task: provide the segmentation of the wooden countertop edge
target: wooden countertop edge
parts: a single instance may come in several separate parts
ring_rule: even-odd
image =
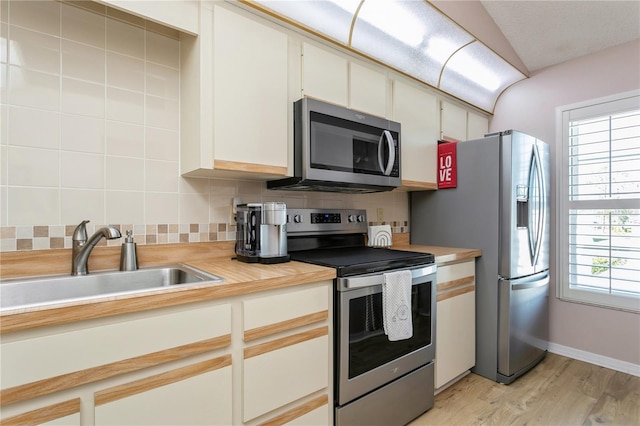
[[[458,248],[436,246],[409,244],[399,244],[397,245],[393,245],[391,248],[399,250],[416,251],[416,252],[431,253],[435,255],[436,263],[440,266],[451,263],[453,263],[476,258],[482,256],[482,251],[478,249]]]
[[[173,291],[162,290],[154,293],[124,295],[109,299],[39,308],[10,311],[0,314],[0,334],[9,333],[39,327],[56,325],[79,321],[148,310],[184,304],[221,299],[234,296],[334,279],[336,274],[334,269],[292,262],[289,269],[302,269],[302,271],[293,273],[279,272],[270,277],[253,279],[242,281],[232,277],[228,278],[216,271],[216,262],[209,262],[208,266],[195,262],[190,264],[211,273],[223,276],[225,282],[187,288],[177,289]],[[264,266],[255,266],[264,270]]]
[[[336,274],[334,269],[296,262],[272,265],[243,264],[230,259],[233,245],[229,242],[186,244],[139,247],[141,264],[146,267],[175,263],[184,263],[222,277],[225,282],[201,286],[158,291],[151,293],[123,295],[82,302],[72,302],[68,304],[9,311],[0,314],[0,334],[40,327],[148,310],[184,304],[225,298],[234,296],[334,279]],[[52,274],[52,264],[62,270],[57,264],[65,263],[70,254],[67,250],[3,254],[1,261],[4,278],[17,275],[35,264],[44,264]],[[475,258],[482,255],[481,250],[410,244],[408,234],[394,234],[395,245],[393,249],[433,253],[439,266]],[[107,247],[96,251],[96,270],[101,269],[97,266],[111,267],[119,254],[119,248]],[[18,263],[11,273],[4,274],[12,269],[14,262]],[[36,275],[44,273],[38,269]],[[43,257],[49,259],[42,263]]]

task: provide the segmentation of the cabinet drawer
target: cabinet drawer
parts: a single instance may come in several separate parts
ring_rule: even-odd
[[[291,345],[266,352],[258,353],[254,356],[248,356],[248,350],[245,350],[243,381],[244,396],[243,413],[243,421],[248,421],[277,408],[283,406],[329,386],[329,340],[324,327],[323,335]]]
[[[152,313],[126,321],[122,319],[108,323],[88,321],[85,328],[76,328],[69,331],[4,343],[1,347],[1,357],[3,397],[11,398],[4,390],[21,385],[51,378],[52,382],[42,383],[36,388],[48,387],[49,391],[54,391],[129,371],[183,357],[190,351],[200,352],[229,344],[231,328],[231,305],[219,305],[196,308],[179,312]],[[174,348],[181,348],[178,352],[169,352]],[[29,396],[36,396],[43,393],[37,393]]]
[[[147,424],[151,425],[208,424],[232,424],[232,371],[230,355],[197,364],[112,388],[95,393],[95,425],[136,425]]]
[[[306,325],[328,320],[329,294],[331,282],[327,281],[305,289],[251,299],[243,301],[244,331],[244,340],[249,341]]]
[[[438,266],[437,273],[437,279],[438,285],[445,284],[449,282],[459,280],[468,277],[475,277],[475,261],[467,261],[467,262]]]
[[[6,426],[31,424],[46,425],[60,425],[71,426],[76,425],[80,426],[80,407],[81,401],[79,397],[75,399],[69,400],[39,408],[30,411],[15,415],[11,415],[2,419],[1,423]]]

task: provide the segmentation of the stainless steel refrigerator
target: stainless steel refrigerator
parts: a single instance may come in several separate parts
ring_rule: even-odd
[[[487,135],[486,138],[457,143],[457,187],[435,191],[412,192],[410,198],[411,243],[456,247],[480,248],[483,255],[476,260],[476,363],[473,372],[502,383],[510,383],[533,367],[545,356],[548,345],[549,247],[549,146],[532,136],[514,130]]]

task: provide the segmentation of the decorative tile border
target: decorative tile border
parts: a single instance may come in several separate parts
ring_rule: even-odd
[[[235,240],[236,225],[224,223],[212,224],[174,224],[140,225],[125,224],[113,225],[121,231],[123,238],[111,240],[101,239],[96,246],[120,246],[127,231],[132,231],[135,242],[140,245],[180,243],[221,241]],[[18,226],[0,227],[0,252],[58,249],[72,248],[72,235],[77,225],[67,225],[37,226]],[[105,225],[93,225],[89,223],[87,227],[87,235],[92,235],[95,231]]]
[[[112,240],[101,239],[97,246],[120,246],[128,230],[132,231],[135,242],[140,245],[182,243],[228,241],[236,240],[236,225],[225,223],[211,223],[209,224],[170,224],[142,225],[122,224],[114,226],[120,230],[123,238]],[[72,235],[77,225],[60,225],[44,226],[36,225],[34,226],[16,226],[0,227],[0,252],[59,249],[72,248]],[[394,221],[392,222],[369,222],[370,226],[389,224],[393,233],[409,233],[408,221]],[[90,223],[86,226],[88,236],[104,225],[94,225]]]

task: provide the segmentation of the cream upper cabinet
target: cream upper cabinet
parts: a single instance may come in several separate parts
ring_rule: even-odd
[[[181,102],[181,174],[188,176],[200,176],[261,178],[286,176],[288,172],[289,146],[291,142],[292,100],[289,96],[289,44],[287,34],[274,28],[271,24],[226,4],[202,4],[201,35],[197,38],[184,37],[182,41]]]
[[[343,106],[348,106],[348,62],[345,58],[330,51],[306,42],[302,42],[302,88],[300,97],[307,96]]]
[[[435,189],[437,161],[438,117],[438,102],[435,96],[427,91],[396,80],[393,84],[393,120],[401,123],[401,175],[403,185],[418,189]]]
[[[467,140],[470,140],[482,138],[488,133],[488,118],[484,116],[472,112],[468,112],[467,135]]]
[[[381,117],[387,117],[387,78],[385,74],[368,67],[363,66],[352,61],[349,65],[349,76],[350,108]]]
[[[441,101],[441,139],[452,141],[463,141],[467,140],[467,111],[461,107],[446,101]]]
[[[196,0],[171,0],[167,1],[129,0],[94,0],[100,3],[131,13],[135,15],[178,30],[184,32],[194,35],[199,34],[199,17],[198,19],[200,1]]]
[[[302,78],[301,97],[307,96],[381,117],[386,117],[388,101],[387,88],[387,78],[385,73],[375,69],[350,60],[345,57],[324,48],[306,42],[302,42]]]
[[[460,263],[438,266],[437,275],[438,290],[437,297],[437,314],[435,380],[435,388],[439,389],[457,379],[475,365],[475,260],[471,260]]]

